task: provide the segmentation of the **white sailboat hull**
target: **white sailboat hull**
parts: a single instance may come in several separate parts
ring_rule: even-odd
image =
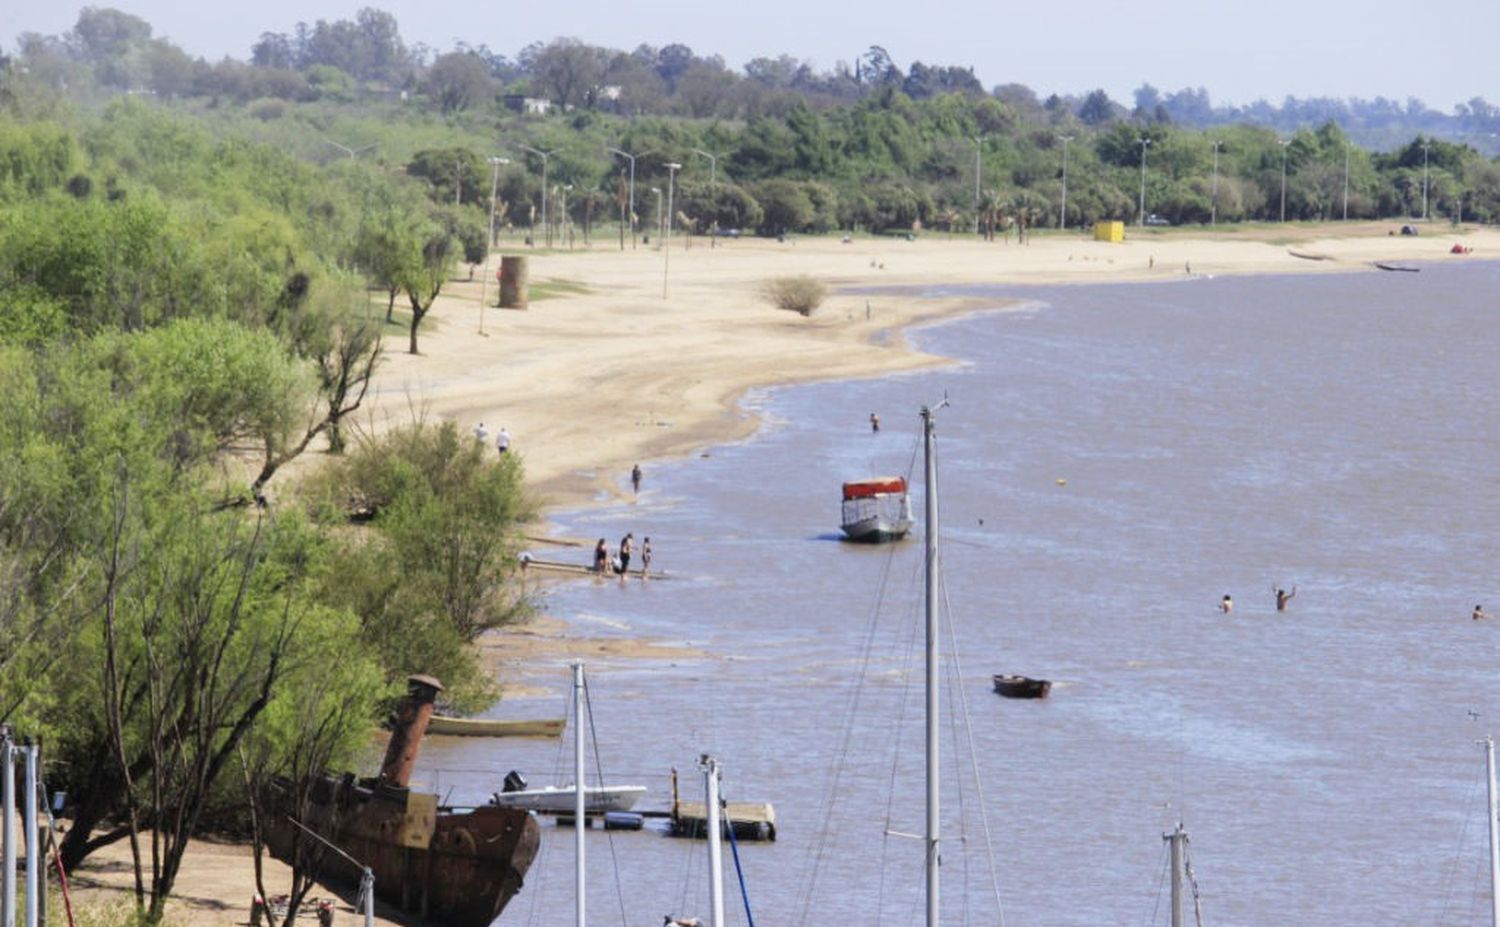
[[[571,786],[561,787],[549,786],[544,788],[495,793],[491,801],[496,805],[548,813],[570,814],[575,811],[576,789]],[[585,814],[597,814],[629,810],[647,790],[645,786],[585,786]]]

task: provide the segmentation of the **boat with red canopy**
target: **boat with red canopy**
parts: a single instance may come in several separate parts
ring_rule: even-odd
[[[897,540],[904,537],[911,529],[913,522],[908,496],[907,482],[902,476],[870,478],[843,483],[842,529],[848,539],[854,541],[879,542]]]

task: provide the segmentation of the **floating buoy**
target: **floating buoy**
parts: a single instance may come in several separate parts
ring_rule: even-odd
[[[1057,477],[1055,481],[1058,486],[1064,486],[1067,484],[1067,480],[1061,477]]]

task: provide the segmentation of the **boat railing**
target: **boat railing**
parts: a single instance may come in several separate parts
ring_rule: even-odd
[[[847,524],[874,517],[894,517],[902,514],[901,497],[894,495],[878,495],[846,500],[842,504],[842,519]]]

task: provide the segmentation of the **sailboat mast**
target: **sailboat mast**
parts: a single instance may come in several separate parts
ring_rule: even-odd
[[[705,820],[707,831],[709,854],[710,927],[724,927],[724,903],[722,865],[722,826],[720,812],[720,772],[717,759],[705,754],[700,761],[705,777]]]
[[[575,892],[576,910],[576,927],[585,927],[586,918],[585,855],[585,830],[587,826],[586,812],[584,710],[584,677],[583,662],[577,661],[573,665],[574,725],[574,770],[575,800],[574,807],[576,886]]]
[[[1183,846],[1186,834],[1180,821],[1173,833],[1165,836],[1170,844],[1171,888],[1170,914],[1172,927],[1183,927],[1184,912],[1183,903]]]
[[[1495,746],[1493,737],[1487,736],[1484,742],[1486,751],[1488,794],[1488,822],[1492,908],[1492,927],[1500,927],[1500,823],[1497,819],[1497,796],[1495,754]]]
[[[933,411],[924,406],[921,412],[924,431],[925,528],[926,666],[925,674],[926,718],[926,927],[938,927],[940,921],[939,866],[939,724],[938,609],[937,486]]]

